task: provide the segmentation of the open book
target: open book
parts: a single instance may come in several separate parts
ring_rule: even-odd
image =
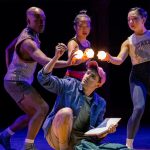
[[[97,127],[88,131],[84,133],[84,135],[89,136],[93,136],[100,135],[107,132],[109,128],[109,126],[113,124],[114,125],[115,125],[122,119],[120,118],[105,118],[103,122]]]

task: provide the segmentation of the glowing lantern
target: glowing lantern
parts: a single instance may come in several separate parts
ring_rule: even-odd
[[[89,58],[93,58],[94,57],[94,53],[93,49],[88,49],[85,51],[85,55]]]
[[[75,58],[77,59],[81,59],[83,56],[83,52],[81,50],[77,50],[75,53]]]
[[[98,59],[102,60],[106,58],[106,52],[104,51],[98,51],[98,55],[97,53]]]

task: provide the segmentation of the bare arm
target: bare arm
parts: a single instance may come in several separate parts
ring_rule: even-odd
[[[47,74],[51,72],[52,72],[53,69],[55,65],[58,60],[63,54],[64,53],[66,48],[65,49],[64,45],[60,45],[62,44],[58,45],[57,44],[56,49],[55,56],[52,58],[50,62],[45,65],[43,69],[43,73]]]
[[[6,47],[5,52],[5,57],[6,65],[7,69],[9,65],[11,62],[12,58],[15,47],[16,41],[17,43],[17,38],[16,38]]]
[[[129,41],[127,40],[123,42],[121,46],[120,52],[119,52],[118,56],[114,57],[116,56],[112,56],[108,53],[107,52],[106,58],[101,60],[102,61],[106,61],[111,63],[115,65],[119,65],[122,64],[128,55],[129,53]]]
[[[30,39],[25,40],[22,44],[21,47],[21,48],[26,51],[33,60],[37,62],[43,66],[47,64],[51,59],[52,58],[47,57],[37,46],[35,42]],[[55,68],[61,68],[66,67],[71,64],[70,59],[69,59],[66,61],[61,60],[56,62]]]
[[[118,65],[122,64],[127,57],[129,53],[129,42],[127,39],[126,42],[125,40],[121,46],[121,49],[117,57],[112,56],[109,54],[107,54],[111,56],[108,56],[108,61],[113,64]]]
[[[68,44],[68,57],[69,59],[72,55],[72,53],[73,53],[79,49],[79,47],[77,43],[73,40],[71,40]],[[87,58],[82,57],[84,58],[80,59],[73,58],[73,60],[72,64],[74,65],[78,65],[87,61],[89,59]]]
[[[68,56],[69,58],[72,52],[73,51],[78,49],[79,48],[77,43],[73,40],[71,40],[68,44]]]
[[[68,88],[69,90],[70,86],[70,83],[68,81],[70,80],[62,79],[61,79],[57,77],[52,75],[52,73],[51,73],[55,65],[58,60],[63,54],[65,50],[65,48],[63,44],[59,44],[56,46],[56,50],[55,55],[48,64],[45,65],[38,73],[38,74],[37,78],[39,82],[44,88],[53,93],[59,94],[63,92],[64,90],[64,89]]]

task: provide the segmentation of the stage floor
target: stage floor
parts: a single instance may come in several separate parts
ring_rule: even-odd
[[[137,135],[135,140],[135,144],[134,146],[136,150],[150,150],[150,128],[145,126],[146,127],[141,127]],[[104,140],[103,142],[109,142],[125,144],[126,132],[126,127],[122,126],[120,127],[118,127],[116,132],[107,136]],[[17,150],[21,150],[24,140],[26,133],[26,129],[23,130],[17,133],[13,136],[11,141],[12,147],[13,148],[15,148]],[[36,142],[35,142],[38,149],[39,150],[52,150],[54,149],[50,148],[45,139],[44,140],[43,132],[41,129],[36,139]],[[2,146],[0,144],[0,150],[4,150]]]

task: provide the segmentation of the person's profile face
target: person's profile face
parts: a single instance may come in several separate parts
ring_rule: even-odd
[[[34,31],[38,33],[42,33],[44,31],[45,27],[45,25],[46,17],[44,13],[39,13],[41,14],[34,14],[29,16],[29,20],[28,24]]]

